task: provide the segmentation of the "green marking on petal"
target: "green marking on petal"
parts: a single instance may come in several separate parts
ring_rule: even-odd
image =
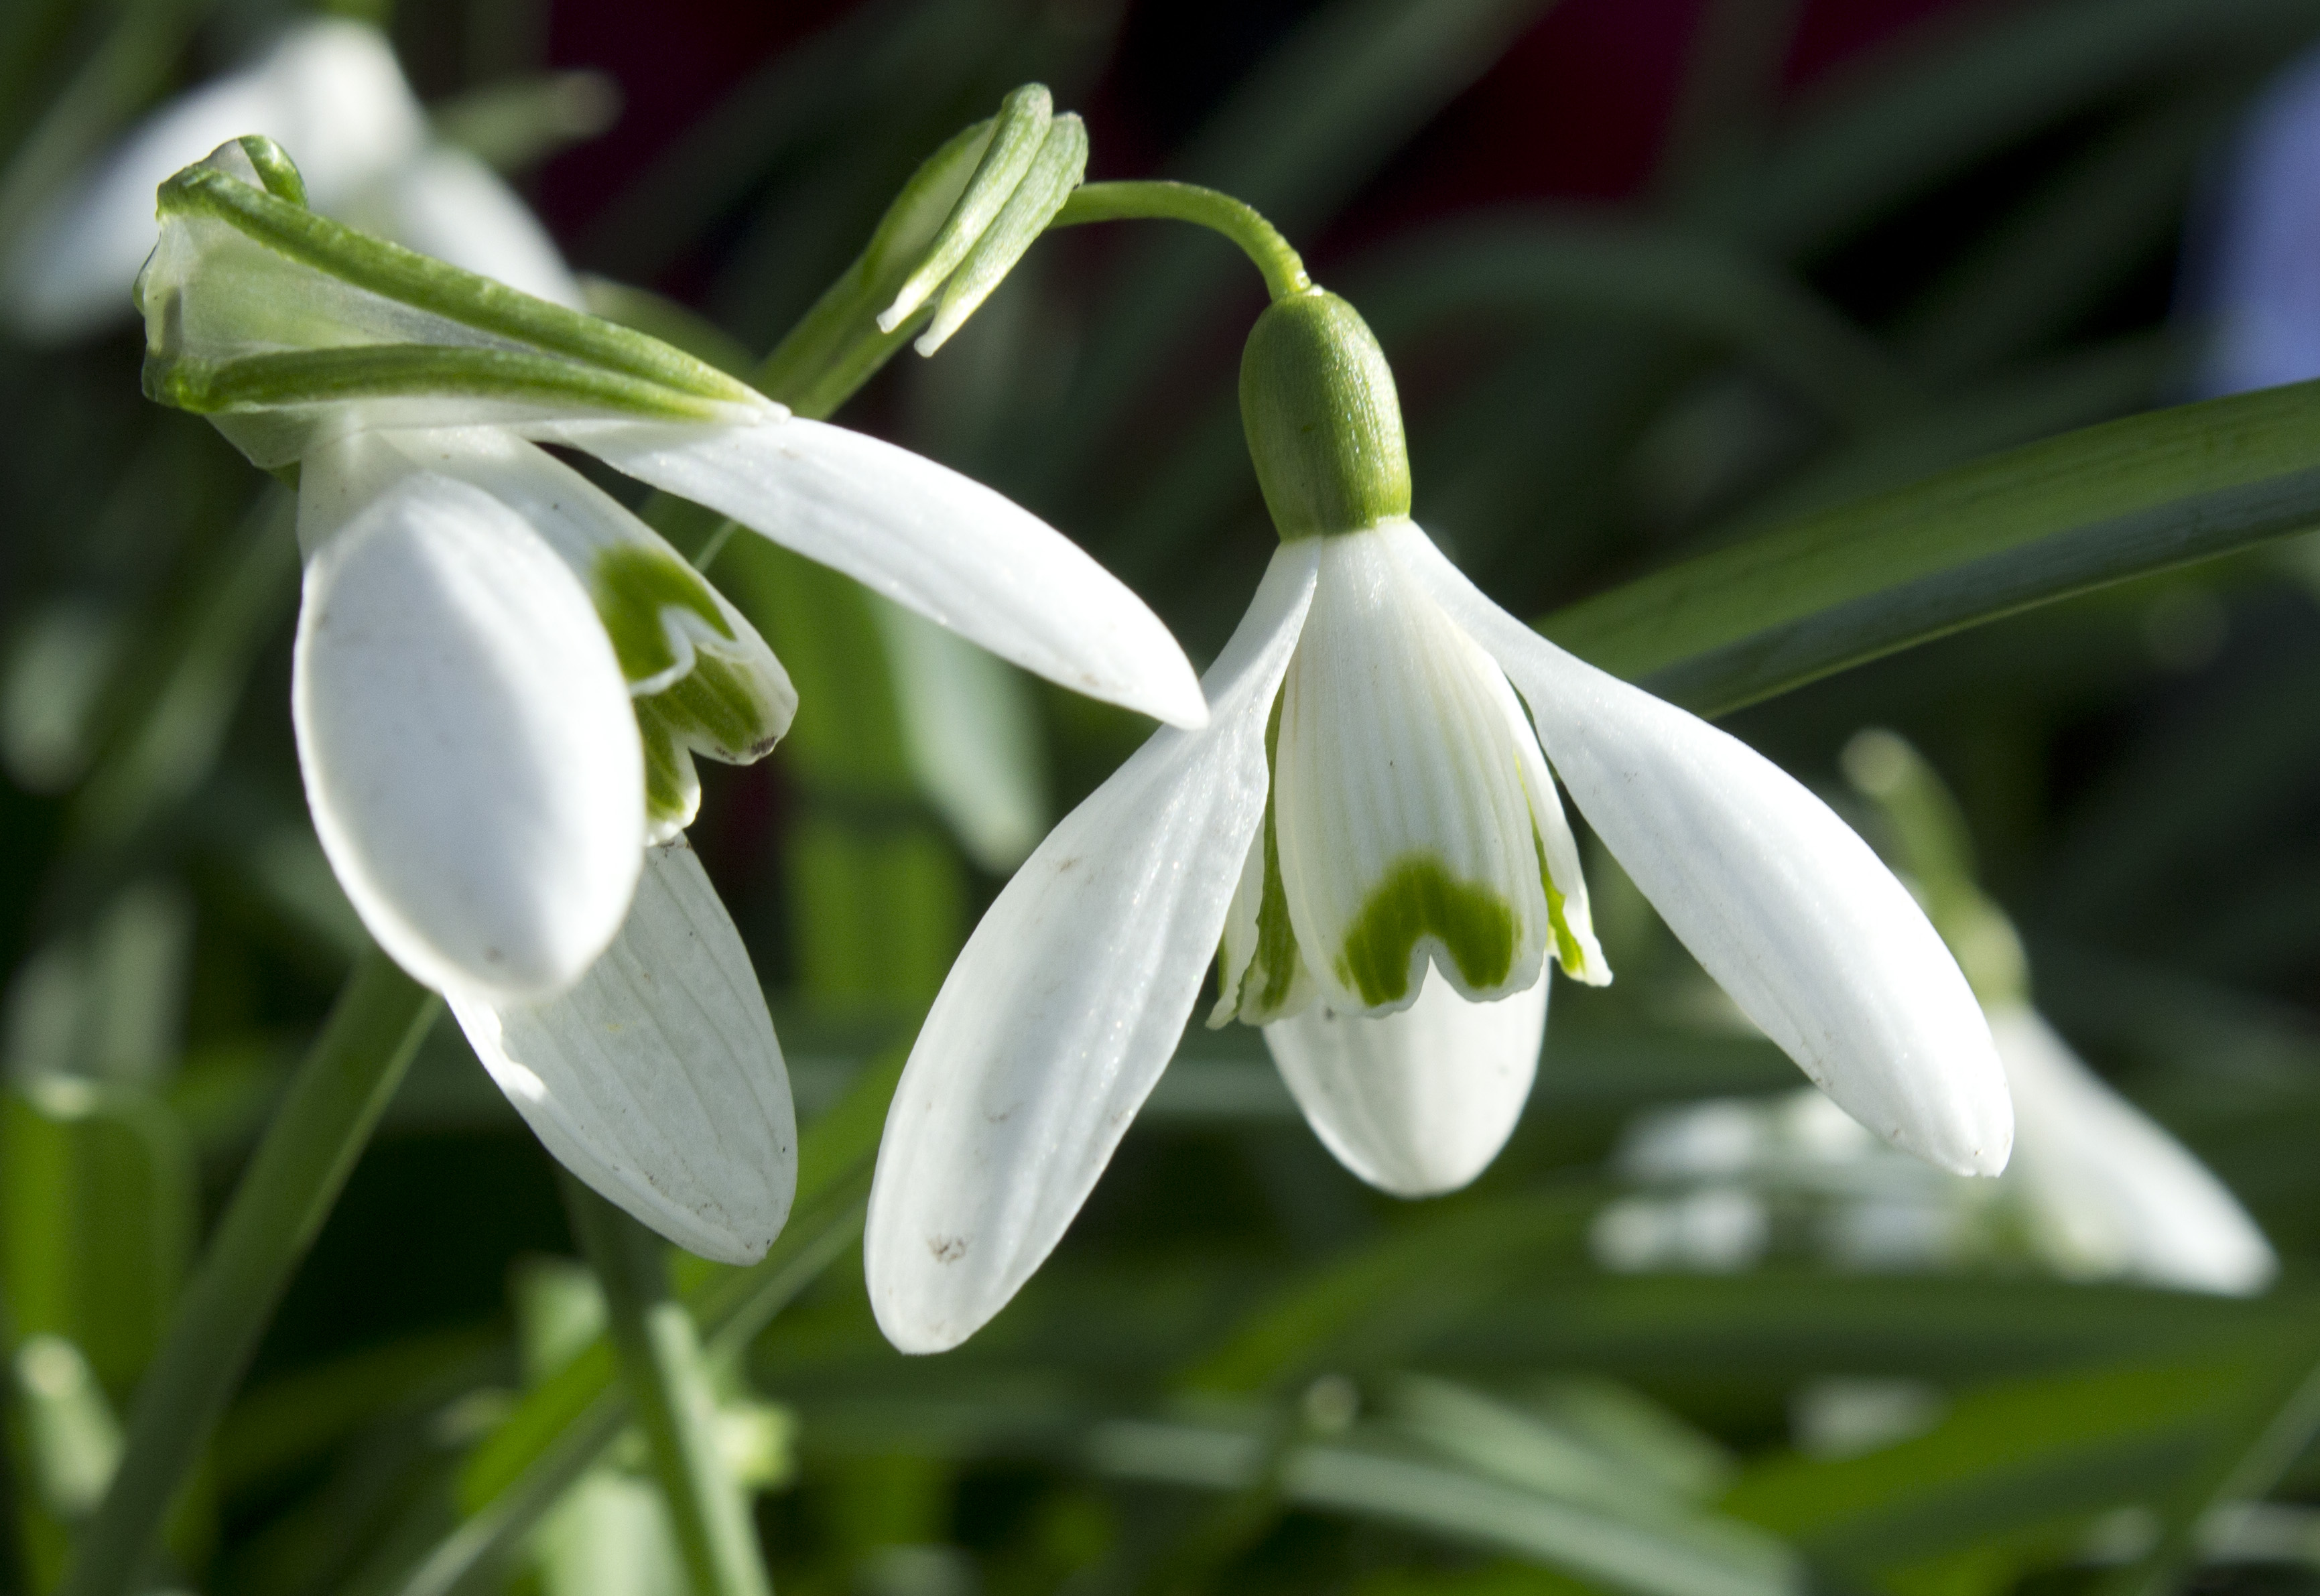
[[[1280,862],[1272,770],[1276,759],[1282,697],[1277,693],[1269,717],[1266,736],[1268,789],[1264,818],[1263,881],[1257,920],[1257,948],[1243,977],[1239,1005],[1242,1015],[1271,1019],[1288,1000],[1294,986],[1300,956],[1289,911]],[[1248,989],[1251,978],[1261,978],[1261,984],[1254,993]]]
[[[714,653],[697,652],[694,666],[684,677],[651,698],[675,733],[690,747],[727,762],[748,763],[764,756],[777,742],[784,728],[773,716],[773,708],[749,675]]]
[[[736,637],[702,576],[668,552],[643,544],[623,544],[603,549],[595,557],[592,585],[596,610],[612,643],[625,677],[632,683],[648,680],[676,667],[679,657],[669,636],[664,612],[672,608],[691,613],[729,641]]]
[[[1534,822],[1533,830],[1535,850],[1554,940],[1556,959],[1567,975],[1582,978],[1586,961],[1583,947],[1568,923],[1565,908],[1566,897],[1555,885],[1546,857],[1543,839]]]
[[[658,697],[636,700],[633,705],[644,754],[647,818],[657,835],[681,830],[691,823],[699,808],[700,788],[692,756],[660,712]]]
[[[1336,966],[1338,977],[1372,1006],[1397,1002],[1410,995],[1410,955],[1420,939],[1431,936],[1441,944],[1467,987],[1482,992],[1502,984],[1511,973],[1518,942],[1518,917],[1513,904],[1484,884],[1455,879],[1437,857],[1413,853],[1391,866],[1355,918]]]

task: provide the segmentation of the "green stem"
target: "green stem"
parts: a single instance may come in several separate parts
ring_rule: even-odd
[[[771,1589],[743,1496],[718,1452],[715,1406],[693,1322],[669,1288],[665,1247],[657,1238],[580,1182],[566,1175],[566,1205],[578,1239],[599,1279],[607,1302],[609,1338],[660,1482],[673,1528],[697,1596],[770,1596]]]
[[[1298,254],[1269,221],[1247,204],[1214,189],[1171,181],[1090,183],[1075,190],[1049,224],[1050,228],[1114,220],[1146,219],[1179,220],[1207,227],[1236,242],[1264,276],[1271,296],[1276,300],[1310,292],[1314,286]]]
[[[440,1002],[374,949],[360,960],[257,1148],[195,1277],[178,1307],[168,1338],[140,1386],[120,1469],[74,1550],[59,1596],[122,1596],[137,1587],[166,1513],[212,1433],[285,1287],[321,1229]]]

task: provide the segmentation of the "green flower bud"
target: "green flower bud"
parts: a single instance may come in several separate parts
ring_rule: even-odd
[[[1282,540],[1357,531],[1409,513],[1410,492],[1407,447],[1396,386],[1382,350],[1359,313],[1343,298],[1319,289],[1279,299],[1258,319],[1246,347],[1238,385],[1246,440],[1269,510]]]

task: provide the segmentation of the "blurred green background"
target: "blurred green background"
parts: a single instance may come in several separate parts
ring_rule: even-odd
[[[1411,1205],[1365,1190],[1312,1139],[1249,1031],[1194,1032],[1068,1239],[1013,1307],[958,1353],[904,1360],[871,1325],[855,1245],[862,1173],[896,1051],[1010,866],[1148,730],[899,621],[839,576],[742,539],[711,570],[789,665],[802,702],[789,741],[757,767],[707,766],[697,842],[767,982],[808,1133],[799,1219],[752,1288],[678,1264],[727,1371],[726,1428],[781,1590],[923,1596],[1072,1590],[1945,1596],[2320,1587],[2320,550],[2284,537],[1978,624],[1866,663],[1791,639],[1810,669],[1735,657],[1711,614],[1622,583],[1799,528],[1899,563],[1980,533],[1970,462],[2191,396],[2201,328],[2181,304],[2232,129],[2265,81],[2320,35],[2311,1],[1337,0],[1324,5],[918,0],[793,6],[417,0],[378,12],[439,127],[524,182],[605,310],[738,364],[761,355],[849,259],[919,159],[1029,78],[1090,119],[1092,178],[1183,176],[1263,208],[1380,332],[1403,384],[1421,521],[1502,603],[1731,727],[1897,848],[1908,840],[1839,770],[1863,727],[1899,730],[1953,792],[1985,887],[2023,935],[2039,1007],[2089,1059],[2217,1172],[2282,1254],[2279,1283],[2254,1298],[2193,1294],[2059,1270],[2002,1202],[1869,1157],[1671,1169],[1637,1150],[1700,1099],[1784,1102],[1800,1078],[1735,1019],[1598,848],[1588,855],[1615,986],[1558,993],[1536,1095],[1513,1144],[1471,1192]],[[0,343],[0,1286],[12,1370],[0,1586],[47,1589],[203,1235],[362,939],[308,829],[285,710],[297,569],[285,500],[200,422],[144,403],[128,325],[66,348]],[[437,1028],[282,1309],[172,1538],[183,1588],[240,1593],[681,1590],[639,1454],[554,1383],[601,1319],[544,1155],[446,1023]],[[1201,664],[1222,643],[1273,545],[1242,445],[1231,378],[1259,285],[1219,240],[1147,226],[1051,238],[936,359],[902,355],[842,417],[991,481],[1066,530],[1152,602]],[[243,61],[295,12],[272,0],[14,0],[0,20],[0,236],[168,94]],[[2265,533],[2320,524],[2307,450],[2277,473]],[[2091,582],[2013,572],[1925,632]],[[2166,522],[2191,554],[2210,521],[2192,504]],[[1843,618],[1805,572],[1797,605]]]

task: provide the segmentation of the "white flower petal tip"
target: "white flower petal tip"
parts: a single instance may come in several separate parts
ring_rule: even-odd
[[[585,449],[628,475],[712,508],[960,634],[1008,660],[1073,690],[1190,729],[1206,724],[1210,712],[1197,679],[1173,636],[1140,599],[1069,540],[995,491],[921,457],[869,436],[770,410],[765,421],[719,425],[587,421],[530,429],[531,435]]]
[[[691,848],[682,842],[648,851],[632,908],[616,939],[569,993],[538,1004],[500,1003],[452,990],[448,1000],[482,1063],[553,1155],[594,1189],[675,1243],[715,1261],[746,1265],[762,1257],[786,1221],[797,1181],[797,1143],[791,1086],[760,987],[735,929]]]
[[[2279,1258],[2260,1229],[2223,1183],[2174,1138],[2095,1075],[2035,1011],[2021,1004],[1993,1009],[1991,1027],[2015,1095],[2020,1120],[2018,1148],[2007,1183],[2018,1190],[2040,1247],[2064,1274],[2081,1276],[2123,1275],[2161,1286],[2231,1295],[2259,1293],[2277,1276]]]
[[[645,828],[642,757],[625,682],[587,594],[530,528],[509,508],[468,485],[421,474],[404,477],[331,539],[308,564],[294,658],[293,714],[305,786],[318,836],[347,894],[382,948],[424,984],[506,998],[543,998],[573,984],[611,941],[630,910]]]
[[[1954,1174],[1997,1174],[2012,1147],[2012,1104],[1986,1021],[1958,966],[1908,893],[1853,830],[1791,777],[1725,732],[1567,654],[1490,602],[1411,524],[1387,534],[1445,609],[1496,658],[1529,704],[1547,760],[1599,835],[1680,939],[1731,997],[1841,1108],[1891,1142]]]
[[[1416,1198],[1459,1190],[1482,1174],[1510,1137],[1530,1093],[1544,1039],[1551,978],[1544,975],[1528,989],[1496,1002],[1471,1003],[1437,975],[1429,975],[1413,1005],[1399,1013],[1375,1018],[1338,1014],[1319,1003],[1263,1029],[1267,1046],[1284,1080],[1315,1131],[1342,1164],[1363,1181],[1395,1195]]]
[[[958,1345],[1001,1309],[1062,1238],[1174,1049],[1207,974],[1266,793],[1265,721],[1313,591],[1315,550],[1292,545],[1278,551],[1242,624],[1205,679],[1215,720],[1197,733],[1165,728],[1047,837],[984,916],[938,996],[896,1091],[880,1148],[864,1245],[873,1310],[888,1338],[903,1352],[936,1352]]]

